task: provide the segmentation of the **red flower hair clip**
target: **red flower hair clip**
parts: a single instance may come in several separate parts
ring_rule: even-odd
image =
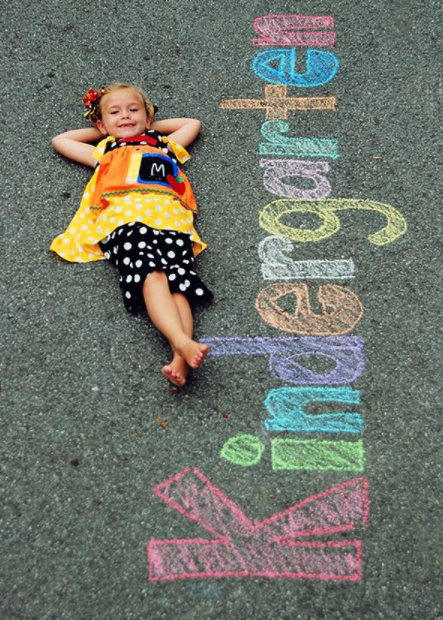
[[[87,108],[84,114],[85,117],[88,117],[90,114],[95,113],[97,105],[102,97],[105,93],[106,86],[102,86],[99,90],[91,89],[88,90],[83,99],[84,106]]]

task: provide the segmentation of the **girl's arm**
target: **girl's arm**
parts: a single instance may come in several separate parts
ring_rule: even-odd
[[[94,168],[98,162],[92,157],[95,147],[92,143],[99,140],[104,137],[99,130],[94,127],[67,131],[52,138],[52,144],[55,150],[66,157],[74,161]]]
[[[185,148],[191,144],[195,140],[199,133],[201,128],[201,123],[198,119],[180,118],[170,119],[155,121],[151,126],[151,128],[167,136]]]

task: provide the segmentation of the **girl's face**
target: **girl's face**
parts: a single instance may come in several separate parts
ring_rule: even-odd
[[[121,88],[104,95],[101,101],[101,109],[102,119],[97,121],[97,127],[103,135],[111,135],[117,138],[122,138],[131,137],[142,134],[150,125],[150,119],[147,114],[143,100],[140,94],[132,88]]]

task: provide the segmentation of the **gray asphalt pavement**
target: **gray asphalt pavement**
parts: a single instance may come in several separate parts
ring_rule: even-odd
[[[442,307],[442,144],[441,1],[378,0],[368,3],[346,0],[179,2],[152,0],[78,2],[13,0],[2,5],[2,129],[1,368],[1,620],[376,620],[442,620],[442,451],[441,447]],[[81,100],[87,89],[117,80],[141,84],[159,107],[159,117],[192,116],[204,124],[187,168],[200,208],[198,230],[209,246],[198,260],[200,274],[216,296],[213,305],[196,310],[196,335],[213,342],[212,354],[181,392],[171,389],[159,372],[169,350],[144,315],[128,316],[121,301],[116,274],[107,263],[68,264],[48,251],[52,239],[64,230],[77,207],[90,172],[58,156],[51,148],[51,136],[85,124]],[[352,260],[356,271],[345,279],[263,279],[259,243],[272,234],[260,227],[259,214],[267,204],[282,197],[282,187],[259,160],[292,159],[327,164],[315,179],[284,178],[285,191],[318,192],[318,196],[373,202],[371,209],[337,211],[342,230],[327,238],[306,244],[298,239],[279,262],[318,260]],[[251,69],[251,59],[269,49],[283,50],[260,67],[287,80],[287,97],[336,97],[336,110],[288,111],[289,136],[337,140],[340,158],[259,153],[266,110],[219,107],[223,100],[264,98],[267,81]],[[326,303],[326,315],[344,303],[345,313],[336,324],[338,342],[359,348],[363,360],[352,379],[305,381],[296,360],[314,375],[328,377],[332,362],[301,349],[300,339],[291,341],[298,357],[281,357],[282,338],[305,336],[306,321],[291,333],[271,323],[272,314],[293,318],[303,291],[283,287],[306,284],[313,313],[322,314],[318,286],[336,284],[340,301]],[[323,47],[339,61],[337,75],[321,86],[298,86],[290,80],[306,71],[306,47],[298,47],[296,63],[291,65],[291,45],[252,46],[254,20],[262,15],[333,16],[334,22],[310,30],[336,32],[335,47]],[[304,419],[291,400],[297,427],[280,400],[277,414],[286,426],[280,431],[270,429],[269,396],[272,390],[321,386],[355,391],[328,393],[330,403],[305,405]],[[408,230],[381,246],[366,238],[386,225],[386,218],[373,204],[390,205]],[[318,414],[359,413],[359,432],[311,426]],[[285,535],[297,543],[291,548],[249,525],[286,511],[271,535]],[[281,222],[304,233],[319,226],[318,215],[304,213],[283,216]],[[266,287],[279,284],[286,291],[278,312],[268,289],[264,312],[257,312],[256,299]],[[322,325],[308,332],[322,347],[332,334]],[[183,546],[182,540],[198,539],[203,547]],[[324,76],[328,66],[323,55],[317,70]],[[356,370],[356,356],[342,362]],[[232,356],[234,342],[243,352]]]

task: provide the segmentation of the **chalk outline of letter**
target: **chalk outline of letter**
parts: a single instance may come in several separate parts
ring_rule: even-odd
[[[254,577],[360,581],[362,576],[362,540],[332,541],[323,542],[296,540],[312,536],[323,536],[352,531],[361,523],[366,527],[369,522],[368,480],[363,477],[350,480],[307,498],[285,510],[262,521],[251,522],[238,506],[196,468],[189,467],[154,488],[154,494],[182,515],[194,521],[213,535],[215,539],[194,539],[150,540],[147,545],[149,569],[149,581],[171,580],[189,578]],[[214,545],[222,545],[225,553],[218,568],[212,558],[209,562],[204,551],[215,549]],[[328,557],[328,571],[318,567],[318,551]],[[263,555],[264,550],[270,554],[263,568],[258,568],[261,560],[256,555]],[[237,564],[237,570],[223,570],[222,562]],[[196,554],[199,563],[207,565],[201,570],[190,553]],[[233,537],[243,539],[241,546],[234,545]],[[314,554],[315,571],[310,563],[310,553]],[[297,572],[289,570],[295,564],[299,567]],[[272,554],[280,562],[273,562]],[[176,562],[182,564],[173,570]],[[173,556],[171,565],[170,551]]]
[[[219,107],[223,109],[266,110],[266,119],[288,119],[288,110],[336,110],[336,97],[289,97],[287,86],[279,85],[266,84],[264,89],[266,93],[264,99],[238,99],[222,100]]]
[[[256,53],[251,63],[251,68],[256,76],[272,84],[291,86],[302,88],[311,88],[326,85],[334,79],[339,69],[339,61],[336,55],[331,52],[309,48],[305,52],[306,71],[302,73],[296,73],[296,59],[297,53],[296,48],[273,48]],[[279,60],[278,70],[271,67],[268,62]]]
[[[261,270],[263,279],[268,280],[307,279],[330,279],[337,280],[354,278],[355,266],[352,259],[324,260],[318,260],[314,259],[297,261],[286,255],[294,250],[294,245],[291,240],[285,237],[273,236],[267,236],[259,243],[258,250],[259,257],[262,261]]]
[[[348,412],[338,412],[318,414],[305,413],[304,408],[313,403],[341,403],[361,405],[361,391],[345,386],[337,387],[321,386],[305,387],[291,387],[272,388],[268,393],[264,402],[267,411],[271,417],[265,420],[264,425],[269,432],[281,432],[286,431],[304,433],[328,433],[361,434],[364,429],[364,421],[360,413]]]
[[[405,219],[396,208],[390,205],[370,200],[338,198],[340,199],[326,199],[318,201],[303,201],[284,199],[274,201],[265,206],[260,213],[259,218],[260,226],[270,234],[286,237],[298,243],[316,242],[326,239],[339,231],[341,227],[340,218],[334,213],[338,211],[354,210],[361,211],[376,211],[384,215],[388,222],[385,227],[367,236],[368,241],[374,245],[381,246],[391,243],[407,232],[407,223]],[[318,216],[323,223],[316,229],[307,230],[281,224],[280,220],[284,215],[288,215],[294,212],[311,213]]]
[[[337,139],[307,138],[283,135],[290,131],[290,126],[288,122],[280,119],[264,121],[261,128],[261,133],[265,140],[259,144],[259,155],[292,155],[300,157],[326,157],[337,160],[340,156],[339,151],[339,143]]]
[[[314,439],[302,440],[290,438],[275,438],[271,443],[272,471],[355,471],[360,472],[364,471],[364,443],[361,439],[356,441],[336,440],[326,440]],[[284,454],[284,449],[288,447],[293,454],[298,448],[301,453],[301,461],[294,460],[293,464],[288,462],[288,456]],[[335,456],[336,460],[334,465],[333,461]]]
[[[312,161],[293,159],[265,159],[261,158],[259,162],[260,167],[264,168],[264,175],[263,179],[264,187],[271,193],[288,198],[304,200],[320,200],[329,196],[332,190],[330,183],[326,176],[329,171],[329,163],[321,161]],[[287,184],[282,181],[289,177],[300,177],[308,180],[314,182],[314,187],[305,189],[297,187],[297,185]]]
[[[311,308],[308,284],[285,281],[272,283],[260,291],[257,297],[255,307],[263,321],[277,329],[301,335],[314,336],[333,336],[345,334],[351,332],[362,319],[364,312],[364,308],[359,298],[351,289],[336,284],[322,284],[318,286],[317,297],[322,309],[321,315],[314,313]],[[296,296],[296,304],[293,315],[278,305],[278,300],[292,293]]]
[[[291,14],[283,15],[279,15],[266,15],[256,18],[253,23],[253,27],[256,32],[261,35],[261,38],[255,38],[252,42],[254,46],[295,45],[304,46],[311,45],[315,47],[326,46],[335,47],[336,32],[303,32],[303,28],[307,30],[317,28],[334,28],[334,19],[330,16],[311,16]]]
[[[351,336],[304,336],[300,337],[290,336],[266,337],[207,337],[203,340],[210,345],[210,356],[223,355],[239,355],[256,356],[269,355],[269,370],[271,375],[287,383],[297,384],[298,386],[323,385],[341,385],[350,383],[358,378],[362,373],[365,367],[365,358],[363,352],[363,338],[353,335]],[[318,355],[326,357],[334,361],[337,365],[335,369],[322,374],[320,379],[319,374],[301,364],[297,364],[296,358],[310,355]],[[295,372],[290,366],[295,365]],[[321,349],[318,354],[315,349]]]

